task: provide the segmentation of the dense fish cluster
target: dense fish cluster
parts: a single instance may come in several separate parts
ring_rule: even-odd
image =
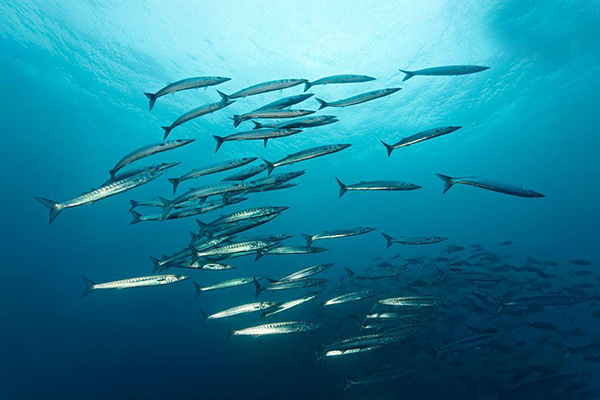
[[[297,232],[249,236],[251,231],[290,211],[285,204],[251,207],[196,221],[188,242],[173,253],[152,259],[152,275],[98,283],[86,278],[82,298],[93,291],[128,289],[173,284],[193,278],[194,296],[203,300],[207,291],[228,290],[247,285],[255,289],[255,297],[233,307],[203,302],[199,313],[203,329],[223,329],[223,343],[238,342],[237,346],[264,346],[264,341],[243,341],[244,336],[256,337],[292,335],[303,338],[301,347],[319,367],[339,370],[340,382],[330,382],[342,391],[360,391],[378,385],[405,385],[407,393],[415,394],[411,387],[427,386],[422,377],[436,376],[459,384],[475,398],[500,399],[530,398],[536,392],[559,398],[597,398],[589,387],[584,367],[586,363],[600,363],[600,341],[579,327],[580,315],[596,324],[600,317],[599,298],[588,260],[569,260],[569,275],[558,273],[557,263],[513,256],[506,251],[514,242],[505,240],[492,249],[478,244],[447,244],[451,238],[437,236],[419,237],[392,236],[397,232],[382,233],[382,247],[427,246],[428,256],[409,258],[396,254],[385,260],[379,257],[367,268],[332,263],[312,265],[297,271],[282,268],[281,276],[259,276],[258,269],[243,271],[235,266],[237,258],[251,256],[257,261],[266,256],[319,253],[328,250],[316,244],[373,233],[378,228],[334,226],[320,232],[304,233],[300,226]],[[288,166],[318,157],[341,157],[351,144],[326,144],[299,150],[278,160],[246,157],[205,164],[168,178],[174,192],[145,200],[131,200],[132,224],[192,217],[244,202],[256,193],[292,188],[305,170],[290,171]],[[161,152],[170,151],[193,143],[191,139],[165,140],[175,128],[209,113],[217,112],[246,97],[303,85],[305,92],[323,85],[364,83],[377,80],[371,76],[345,74],[316,79],[281,79],[257,84],[229,94],[219,91],[220,100],[186,112],[164,128],[164,141],[134,150],[116,163],[101,186],[75,198],[61,202],[35,198],[50,210],[50,224],[65,209],[93,203],[151,182],[179,164],[175,162],[133,168],[129,165]],[[234,128],[250,120],[255,127],[227,134],[215,132],[216,152],[226,142],[263,140],[265,148],[269,139],[283,140],[304,130],[337,122],[337,116],[317,113],[323,108],[349,107],[395,94],[401,88],[382,88],[339,100],[314,97],[320,108],[291,108],[312,98],[314,93],[295,94],[232,117]],[[536,191],[482,177],[456,177],[440,174],[444,193],[457,183],[522,198],[545,197]],[[340,198],[348,191],[412,191],[422,187],[410,182],[378,180],[357,182],[336,177]],[[182,91],[218,85],[231,80],[225,77],[194,77],[175,82],[153,93],[146,93],[151,111],[160,97]],[[389,157],[396,150],[457,132],[461,126],[424,127],[424,131],[383,143]],[[450,76],[484,72],[488,67],[460,65],[405,71],[404,81],[416,76]],[[345,359],[362,359],[362,373],[345,372]],[[227,172],[217,183],[194,183],[201,178]],[[253,313],[255,324],[238,324],[235,317]],[[235,271],[236,278],[219,279],[220,271]],[[337,270],[337,282],[319,277]],[[298,233],[305,241],[287,244]],[[229,333],[217,322],[225,318]],[[142,215],[139,209],[155,209]]]

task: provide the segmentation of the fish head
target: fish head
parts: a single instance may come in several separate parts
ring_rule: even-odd
[[[342,150],[352,146],[351,144],[338,144],[336,145],[332,145],[331,147],[336,150]]]
[[[163,171],[172,168],[179,165],[180,163],[181,162],[176,162],[170,163],[165,162],[158,164],[155,167],[158,169],[156,170]]]
[[[308,322],[309,323],[305,323],[306,328],[311,329],[317,329],[322,327],[324,325],[320,323]]]
[[[214,79],[220,83],[223,83],[231,80],[231,78],[225,77],[221,77],[219,76]]]
[[[258,157],[246,157],[239,160],[242,161],[244,163],[250,163],[258,159]]]
[[[318,253],[326,251],[328,249],[321,247],[311,246],[308,250],[309,253]]]
[[[408,185],[407,185],[409,190],[417,190],[422,188],[422,186],[416,184],[408,183]]]
[[[527,197],[533,197],[537,198],[546,197],[544,194],[537,192],[533,190],[525,189],[527,190],[524,190],[527,195]]]
[[[178,140],[174,140],[173,142],[180,146],[186,145],[191,143],[195,141],[195,139],[176,139]]]

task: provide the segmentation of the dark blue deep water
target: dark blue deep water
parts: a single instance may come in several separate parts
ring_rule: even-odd
[[[0,123],[2,130],[2,239],[0,399],[360,399],[599,398],[597,377],[600,348],[598,292],[599,144],[598,126],[600,61],[597,1],[306,1],[209,2],[6,0],[0,3]],[[198,230],[194,218],[130,225],[129,199],[173,198],[169,179],[201,166],[239,157],[263,157],[271,161],[310,147],[340,143],[353,144],[342,152],[280,168],[275,172],[306,171],[290,189],[248,194],[248,201],[197,217],[207,223],[225,213],[261,206],[290,206],[279,217],[234,239],[255,235],[286,233],[296,235],[285,244],[304,245],[302,234],[359,226],[378,227],[377,231],[360,236],[315,242],[329,250],[320,254],[232,258],[233,271],[194,271],[172,268],[165,273],[189,274],[202,285],[244,275],[276,279],[311,265],[335,262],[335,266],[316,277],[329,279],[325,292],[312,301],[262,321],[257,313],[229,319],[236,330],[275,321],[304,321],[324,324],[313,332],[255,338],[238,336],[226,347],[228,324],[225,320],[210,321],[203,332],[199,307],[210,313],[254,301],[254,285],[205,293],[195,300],[192,280],[163,287],[94,292],[80,301],[84,275],[97,283],[152,274],[150,258],[179,251],[189,244],[188,230]],[[327,108],[317,113],[336,115],[340,121],[281,139],[226,143],[216,155],[213,135],[234,134],[230,119],[277,99],[302,93],[302,86],[241,98],[227,108],[196,119],[173,130],[169,139],[196,138],[194,144],[136,162],[132,167],[165,161],[182,163],[149,184],[96,203],[67,210],[48,226],[48,212],[33,196],[65,201],[99,186],[122,155],[163,138],[162,127],[196,106],[220,101],[216,89],[229,93],[265,81],[289,78],[316,79],[335,74],[364,74],[377,79],[363,83],[316,86],[308,91],[329,102],[382,88],[403,88],[387,97],[345,108]],[[323,346],[364,333],[359,326],[375,301],[390,297],[436,295],[453,302],[430,313],[432,324],[378,350],[315,362]],[[442,196],[443,183],[435,174],[487,177],[539,191],[545,198],[521,198],[458,184]],[[177,80],[196,76],[226,76],[232,80],[217,86],[162,96],[151,113],[144,95]],[[545,294],[575,295],[583,304],[516,308],[519,315],[497,314],[501,302]],[[335,176],[345,182],[397,180],[419,184],[422,190],[339,194]],[[394,151],[389,159],[379,140],[391,143],[428,128],[459,125],[463,128],[449,135]],[[468,326],[504,335],[490,345],[447,353],[436,363],[433,349],[476,334]],[[417,76],[405,82],[400,71],[457,64],[487,65],[490,70],[463,76]],[[344,266],[360,274],[391,266],[409,270],[398,278],[349,282]],[[385,245],[381,232],[395,236],[444,236],[446,242],[424,246]],[[373,298],[320,310],[319,303],[337,295],[365,289],[377,291]],[[459,271],[492,272],[506,279],[500,283],[471,282],[447,277]],[[407,371],[404,377],[345,389],[346,382],[389,371]],[[290,301],[315,288],[260,294],[261,301]],[[230,171],[183,183],[177,193],[222,179]],[[318,110],[314,96],[294,108]],[[449,255],[440,253],[450,244],[467,248]],[[563,344],[577,350],[564,359]],[[243,122],[237,130],[251,130],[252,122]],[[575,259],[588,260],[590,265],[570,264]],[[144,215],[160,211],[145,207]],[[440,282],[438,268],[447,274]]]

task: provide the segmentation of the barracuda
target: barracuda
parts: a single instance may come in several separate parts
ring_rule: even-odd
[[[318,291],[312,292],[300,298],[280,304],[273,310],[263,313],[263,317],[268,317],[290,309],[300,305],[313,299],[323,292],[323,289]]]
[[[362,235],[373,231],[377,229],[373,227],[354,227],[350,228],[346,228],[333,230],[328,230],[316,235],[301,234],[307,242],[307,248],[311,247],[312,243],[317,240],[331,239],[349,237],[353,236]]]
[[[139,148],[129,153],[119,160],[113,169],[109,171],[111,178],[115,176],[116,172],[128,165],[143,158],[156,154],[167,151],[187,145],[195,141],[195,139],[182,139],[176,140],[155,143]]]
[[[483,178],[473,177],[454,178],[446,175],[435,174],[444,181],[444,187],[442,193],[446,193],[453,185],[460,184],[472,186],[513,196],[529,198],[536,198],[545,197],[545,195],[530,189],[525,189],[514,185]]]
[[[392,246],[392,244],[397,243],[405,245],[415,245],[413,246],[423,245],[434,244],[442,242],[448,239],[444,237],[405,237],[395,238],[382,232],[382,236],[385,238],[387,247],[388,248]]]
[[[415,184],[399,181],[362,181],[356,184],[346,185],[336,177],[336,180],[339,186],[339,195],[340,199],[347,191],[408,191],[420,189],[423,187]]]
[[[264,143],[264,147],[266,147],[269,139],[272,139],[290,136],[303,132],[299,129],[288,129],[269,128],[265,129],[262,129],[240,132],[229,135],[224,137],[216,135],[212,135],[216,143],[215,153],[217,153],[220,148],[225,142],[232,141],[262,140]]]
[[[165,285],[180,282],[192,278],[189,276],[168,274],[170,275],[157,275],[133,278],[107,282],[103,283],[95,283],[84,276],[83,279],[86,287],[80,298],[80,299],[86,296],[93,291],[100,290],[119,290],[143,287],[147,287]]]
[[[256,111],[275,109],[282,109],[297,104],[306,100],[315,94],[309,93],[307,94],[303,94],[292,96],[286,97],[276,101],[270,103],[255,110]]]
[[[329,249],[314,246],[307,248],[304,246],[277,246],[264,250],[258,251],[256,259],[257,260],[266,255],[286,255],[297,254],[295,255],[304,254],[313,254],[323,252]]]
[[[321,324],[309,322],[293,321],[289,321],[285,322],[281,322],[265,324],[253,327],[237,330],[235,330],[230,324],[229,333],[227,340],[227,344],[230,343],[234,336],[252,336],[256,337],[268,335],[285,334],[298,333],[311,331],[319,328],[323,325]]]
[[[280,119],[294,118],[306,116],[315,113],[315,110],[293,109],[264,109],[260,110],[257,110],[247,113],[240,115],[233,115],[233,128],[237,127],[241,123],[248,120],[253,119]]]
[[[442,127],[430,129],[410,136],[403,139],[392,145],[390,145],[380,140],[380,141],[385,147],[387,151],[388,157],[392,154],[393,150],[412,145],[421,142],[439,137],[453,132],[463,127],[459,126],[449,126],[447,127]]]
[[[70,208],[93,203],[117,194],[124,192],[152,181],[164,173],[168,169],[178,164],[167,164],[167,166],[160,165],[149,171],[110,184],[91,191],[73,199],[60,203],[46,198],[36,197],[34,198],[49,209],[49,221],[50,225],[54,221],[61,211]]]
[[[373,296],[376,292],[368,290],[362,290],[364,291],[359,291],[338,296],[328,300],[322,304],[323,307],[340,304],[367,299],[367,298],[374,299]]]
[[[327,102],[321,99],[317,98],[316,99],[320,104],[319,110],[320,110],[326,107],[345,107],[354,105],[377,99],[383,97],[390,95],[402,89],[400,88],[387,88],[389,89],[384,89],[372,91],[364,93],[344,99],[333,102]]]
[[[383,299],[378,301],[379,304],[390,306],[399,307],[436,307],[443,306],[451,304],[451,300],[439,297],[433,296],[408,296],[406,297],[398,297]]]
[[[335,263],[329,263],[327,264],[323,264],[312,266],[302,270],[295,272],[284,277],[279,280],[280,282],[294,280],[303,279],[316,274],[324,271],[332,267]]]
[[[269,81],[257,84],[240,90],[230,95],[227,95],[219,91],[218,91],[221,96],[224,100],[228,99],[232,99],[250,96],[268,92],[280,90],[306,83],[308,81],[305,79],[283,79],[281,80],[277,80]]]
[[[334,123],[339,121],[336,116],[332,115],[321,115],[315,116],[306,117],[295,119],[288,121],[271,124],[263,124],[259,122],[253,121],[254,125],[254,129],[272,128],[276,129],[309,128],[313,127],[322,126]]]
[[[453,65],[449,66],[444,66],[427,68],[419,70],[413,71],[403,70],[399,69],[399,71],[404,73],[405,77],[403,78],[403,82],[415,76],[421,75],[424,76],[451,76],[460,75],[471,74],[483,71],[490,69],[490,67],[473,65]]]
[[[321,286],[329,281],[326,279],[302,279],[283,281],[279,281],[271,279],[268,279],[269,283],[268,285],[260,285],[257,280],[254,281],[255,289],[255,298],[259,298],[258,297],[262,291],[275,291],[284,290],[297,289],[316,286]]]
[[[334,84],[355,83],[361,83],[375,80],[376,78],[368,76],[363,75],[345,74],[337,75],[325,77],[314,81],[305,83],[304,92],[306,92],[310,87],[320,85]]]
[[[170,126],[164,126],[160,127],[164,130],[164,140],[168,137],[171,131],[175,128],[191,120],[199,117],[205,115],[215,112],[228,106],[234,103],[234,101],[223,98],[218,102],[205,105],[199,107],[191,110],[177,118]]]
[[[482,334],[461,339],[445,347],[441,348],[431,345],[432,349],[433,349],[436,362],[446,353],[452,353],[481,347],[489,345],[504,337],[504,334],[500,333],[492,333],[488,334]]]
[[[173,194],[175,194],[177,188],[180,183],[186,180],[194,179],[203,176],[225,171],[244,166],[255,161],[258,157],[247,157],[249,158],[244,158],[229,160],[209,165],[195,169],[177,178],[171,178],[167,179],[173,184]]]
[[[270,162],[263,158],[263,161],[267,164],[269,176],[276,167],[288,165],[318,157],[339,152],[351,146],[351,144],[338,144],[336,145],[328,145],[315,147],[291,154],[276,162]]]
[[[153,108],[157,99],[165,95],[191,89],[195,89],[217,85],[231,80],[231,78],[206,76],[207,77],[194,77],[181,80],[170,84],[164,87],[155,93],[144,93],[149,100],[149,110],[150,112]]]
[[[196,291],[195,295],[196,299],[202,292],[217,290],[225,289],[235,287],[246,285],[252,283],[255,279],[258,280],[262,278],[250,277],[242,277],[240,278],[236,278],[216,283],[211,285],[205,286],[201,286],[195,281],[194,284]]]
[[[209,315],[208,315],[200,308],[199,310],[203,319],[203,331],[208,320],[224,318],[267,310],[276,306],[280,303],[276,302],[256,302],[254,303],[246,304],[234,307]]]

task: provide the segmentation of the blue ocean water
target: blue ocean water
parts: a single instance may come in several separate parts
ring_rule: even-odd
[[[307,170],[291,189],[249,195],[247,201],[198,218],[206,223],[224,213],[266,205],[289,206],[288,212],[247,234],[295,233],[289,244],[304,244],[300,234],[356,226],[373,226],[379,229],[366,235],[317,243],[330,250],[317,254],[232,259],[237,271],[189,273],[203,285],[243,275],[276,278],[317,263],[337,263],[321,276],[331,280],[320,300],[365,287],[395,295],[419,294],[469,295],[440,288],[435,267],[414,266],[409,278],[374,284],[351,284],[343,268],[363,272],[383,261],[395,263],[419,256],[436,258],[448,243],[466,246],[462,259],[469,257],[469,244],[479,243],[517,268],[527,264],[526,256],[558,263],[544,269],[559,276],[546,280],[514,270],[506,273],[523,295],[557,292],[584,282],[597,283],[599,175],[597,121],[599,77],[598,7],[596,2],[517,1],[241,2],[5,1],[0,4],[0,123],[4,131],[2,182],[4,188],[2,222],[2,365],[0,397],[9,399],[200,398],[481,398],[501,395],[516,385],[551,375],[531,371],[531,365],[547,365],[557,374],[593,372],[596,364],[575,355],[566,360],[551,346],[535,340],[545,334],[576,347],[600,341],[595,302],[513,318],[463,309],[442,314],[445,322],[418,334],[414,341],[371,354],[315,364],[320,345],[360,334],[353,321],[370,310],[370,304],[352,304],[320,312],[316,301],[281,314],[279,320],[308,320],[326,324],[321,332],[262,338],[236,338],[226,347],[227,322],[211,321],[204,332],[198,307],[213,312],[254,300],[253,285],[203,294],[196,301],[191,281],[165,287],[95,293],[77,301],[84,288],[81,275],[102,282],[151,274],[150,256],[158,257],[185,248],[196,225],[193,218],[130,225],[129,201],[171,196],[171,185],[164,177],[127,193],[64,212],[48,226],[48,210],[34,200],[34,195],[64,201],[103,183],[114,164],[127,152],[162,139],[162,127],[196,106],[220,100],[215,88],[228,93],[264,81],[288,78],[316,79],[335,74],[366,74],[378,79],[367,83],[317,86],[309,91],[331,101],[378,89],[401,86],[399,93],[359,105],[319,111],[338,116],[339,122],[269,142],[265,149],[260,141],[226,143],[216,155],[213,135],[234,134],[229,117],[303,91],[302,86],[240,99],[226,109],[191,121],[173,131],[171,139],[194,138],[193,145],[154,156],[151,162],[176,161],[182,164],[164,176],[173,177],[206,164],[238,157],[263,157],[271,161],[300,150],[324,144],[348,143],[353,145],[342,152],[283,168],[279,172]],[[508,350],[459,353],[434,363],[428,343],[441,345],[471,335],[464,321],[504,330]],[[457,185],[444,195],[437,173],[493,178],[543,192],[546,198],[525,199]],[[151,113],[144,94],[183,78],[208,75],[232,77],[223,85],[161,97]],[[340,200],[335,176],[347,183],[372,180],[403,180],[423,187],[409,192],[346,193]],[[492,69],[473,75],[403,79],[402,70],[455,64],[486,65]],[[394,151],[389,159],[379,140],[393,142],[426,129],[450,124],[464,127],[450,135]],[[411,377],[343,391],[346,380],[393,369],[410,369]],[[381,231],[396,236],[444,236],[450,239],[439,245],[386,248]],[[561,331],[581,328],[587,337],[567,337],[520,326],[547,317]],[[597,387],[593,384],[553,393],[554,398],[598,398]],[[591,276],[573,277],[572,258],[591,260]],[[292,300],[307,290],[261,294],[262,300]],[[237,329],[262,323],[257,314],[231,319]],[[221,180],[221,173],[181,185],[187,188]],[[491,301],[513,288],[509,286],[485,290]],[[296,108],[318,109],[313,97]],[[417,277],[432,285],[423,289],[412,284]],[[498,242],[513,240],[515,245],[499,249]],[[251,129],[251,122],[244,122],[239,130]]]

